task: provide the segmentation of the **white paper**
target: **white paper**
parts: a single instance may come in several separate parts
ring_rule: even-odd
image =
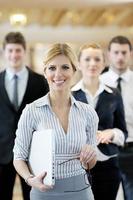
[[[39,175],[44,172],[47,172],[47,176],[44,179],[44,184],[49,185],[54,185],[55,183],[54,174],[54,170],[55,152],[55,145],[54,134],[54,130],[52,129],[44,129],[46,130],[36,131],[34,132],[31,144],[31,148],[29,158],[29,165],[31,170],[34,175]]]

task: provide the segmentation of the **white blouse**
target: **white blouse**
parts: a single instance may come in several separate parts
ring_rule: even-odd
[[[69,177],[82,174],[84,171],[81,166],[79,159],[72,160],[61,165],[58,164],[69,159],[74,158],[80,155],[81,149],[83,145],[88,144],[92,145],[95,149],[96,145],[96,135],[98,124],[98,118],[96,113],[94,109],[90,106],[81,102],[75,100],[75,98],[71,96],[71,106],[69,116],[69,120],[67,133],[65,133],[59,120],[55,113],[52,111],[49,99],[49,94],[41,98],[26,106],[21,116],[16,134],[15,144],[14,149],[14,160],[23,160],[27,161],[28,159],[30,146],[32,138],[32,134],[34,134],[34,131],[37,131],[45,129],[54,129],[55,135],[55,178],[58,179]]]

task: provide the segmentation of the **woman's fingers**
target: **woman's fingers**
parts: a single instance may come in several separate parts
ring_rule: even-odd
[[[38,174],[38,178],[42,183],[43,181],[43,179],[47,176],[47,172],[45,172],[41,173],[39,176]]]
[[[107,129],[103,131],[99,131],[97,135],[97,137],[98,145],[100,143],[104,143],[108,144],[111,143],[114,136],[114,134],[112,130],[113,129]]]
[[[45,171],[44,173],[43,173],[39,175],[34,177],[35,178],[30,179],[30,185],[35,188],[39,189],[40,191],[44,191],[44,192],[48,190],[53,188],[54,187],[44,184],[43,180],[44,180],[47,174]]]
[[[86,163],[88,163],[95,158],[96,158],[96,153],[94,149],[92,149],[94,148],[88,145],[87,146],[85,145],[82,149],[80,156],[80,161]]]
[[[48,185],[42,184],[41,183],[38,189],[43,192],[45,192],[53,188],[53,187]]]

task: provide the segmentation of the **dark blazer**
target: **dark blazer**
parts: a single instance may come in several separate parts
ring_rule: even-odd
[[[13,159],[13,155],[12,150],[14,145],[15,133],[15,132],[17,128],[17,124],[23,109],[26,105],[27,104],[45,95],[49,90],[47,82],[42,75],[40,75],[34,72],[27,68],[29,73],[29,76],[26,90],[21,104],[17,112],[15,109],[9,99],[8,95],[6,91],[4,83],[5,79],[5,71],[1,72],[0,75],[0,164],[7,164]]]
[[[124,109],[121,95],[120,94],[117,90],[118,89],[110,88],[110,89],[114,92],[110,93],[105,90],[100,94],[99,99],[96,106],[96,109],[95,109],[98,115],[99,119],[98,131],[99,130],[103,130],[107,129],[118,128],[123,131],[126,139],[127,137],[127,132],[125,119],[124,114]],[[118,153],[118,146],[112,143],[110,144],[99,144],[98,146],[101,151],[105,154],[108,155],[112,155]],[[86,97],[85,93],[81,90],[77,90],[79,91],[74,91],[73,94],[76,99],[85,103],[88,103]]]

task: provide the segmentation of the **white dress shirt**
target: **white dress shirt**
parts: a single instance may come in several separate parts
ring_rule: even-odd
[[[100,81],[99,87],[94,96],[84,87],[83,80],[79,81],[72,89],[72,91],[76,91],[82,89],[80,90],[84,91],[87,99],[87,101],[93,108],[97,108],[96,107],[99,97],[99,95],[105,90],[109,93],[113,93],[113,90],[112,90],[103,83]],[[125,140],[123,132],[119,129],[118,128],[114,128],[113,130],[112,128],[114,135],[114,137],[112,141],[113,143],[119,145],[119,146],[123,146],[124,144],[124,140]]]
[[[13,102],[13,98],[14,82],[14,75],[16,74],[18,77],[18,105],[20,106],[24,96],[26,90],[28,78],[29,73],[28,72],[27,68],[25,67],[23,67],[22,70],[16,73],[9,68],[6,69],[5,80],[5,87],[9,98],[11,102]]]
[[[127,126],[128,134],[127,142],[129,142],[133,141],[133,73],[132,71],[128,69],[127,71],[120,76],[122,79],[121,83],[121,87],[122,91],[121,92],[123,100],[125,112],[125,118]],[[112,69],[109,69],[109,71],[103,74],[102,74],[100,78],[103,83],[112,87],[116,87],[117,85],[117,80],[119,76],[119,75],[115,73]]]
[[[55,131],[55,175],[56,179],[60,179],[78,175],[85,173],[78,159],[75,159],[60,165],[59,164],[69,159],[78,157],[84,144],[90,144],[96,148],[96,135],[98,122],[98,118],[96,112],[92,107],[88,105],[75,100],[72,96],[71,99],[71,106],[69,116],[69,120],[67,133],[65,133],[60,122],[58,118],[52,110],[49,99],[49,94],[41,98],[26,106],[26,108],[24,109],[18,124],[18,129],[16,133],[17,136],[15,140],[14,153],[14,160],[23,160],[27,161],[28,159],[30,146],[33,134],[35,130],[52,129]]]

